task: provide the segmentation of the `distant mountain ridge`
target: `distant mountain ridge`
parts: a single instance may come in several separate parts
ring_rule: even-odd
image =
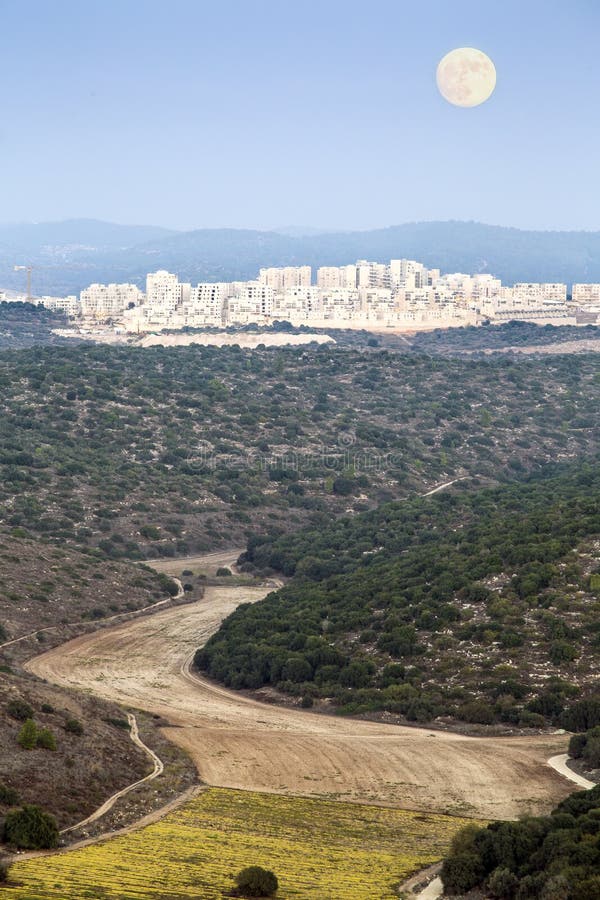
[[[10,247],[25,251],[41,252],[44,247],[52,246],[79,245],[120,249],[176,233],[170,229],[154,226],[135,226],[115,224],[92,219],[72,219],[58,222],[40,223],[21,223],[0,225],[0,250]]]
[[[343,265],[361,258],[382,261],[403,257],[416,259],[443,271],[484,272],[496,275],[506,283],[521,281],[600,282],[600,232],[572,231],[528,231],[473,222],[456,221],[409,223],[374,230],[291,234],[288,227],[284,232],[226,228],[177,231],[157,227],[117,225],[88,219],[51,223],[0,226],[0,287],[23,289],[23,274],[12,271],[15,264],[32,264],[34,293],[74,294],[93,281],[130,281],[142,286],[147,272],[162,267],[176,272],[184,280],[196,282],[255,278],[261,266],[300,265]]]

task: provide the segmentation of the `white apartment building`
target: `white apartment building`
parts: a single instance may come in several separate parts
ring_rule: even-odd
[[[232,294],[226,302],[226,315],[228,324],[238,324],[263,323],[272,318],[274,296],[275,292],[273,288],[259,281],[252,282],[237,282],[231,283],[234,289]]]
[[[440,301],[451,301],[463,307],[479,308],[495,301],[502,293],[502,285],[500,280],[489,274],[477,274],[472,276],[464,273],[451,273],[437,278],[434,283],[435,296]]]
[[[501,280],[489,274],[478,274],[472,277],[471,292],[471,299],[474,301],[488,301],[500,296],[502,289]]]
[[[396,288],[392,291],[399,308],[406,309],[413,305],[423,307],[433,306],[441,301],[436,289],[432,287],[426,287],[417,289]]]
[[[180,283],[178,276],[163,270],[158,271],[147,275],[146,284],[146,304],[150,317],[159,319],[172,315],[182,302],[189,302],[191,290],[191,285],[187,283]]]
[[[207,324],[220,326],[224,324],[224,315],[226,302],[233,292],[232,284],[225,282],[217,282],[213,283],[200,283],[195,287],[191,289],[189,303],[184,306],[190,324],[198,325]]]
[[[360,313],[360,296],[358,290],[338,288],[323,292],[321,298],[321,306],[322,324],[326,325],[330,325],[334,322],[342,323],[342,327],[347,323],[359,317]]]
[[[83,317],[102,321],[119,315],[129,308],[140,306],[144,296],[141,290],[136,285],[124,283],[126,284],[92,284],[80,293],[81,313]]]
[[[581,283],[574,283],[572,287],[572,298],[573,302],[579,305],[596,304],[600,303],[600,284],[596,283],[583,284]]]
[[[410,290],[417,290],[431,284],[431,280],[428,271],[423,264],[413,260],[403,259],[392,259],[389,265],[389,272],[390,286],[398,288],[404,288]],[[436,273],[439,279],[439,270],[431,270]]]
[[[70,295],[66,297],[43,296],[37,300],[37,305],[41,305],[50,310],[61,312],[70,318],[74,318],[80,316],[80,306],[79,299],[74,295]]]
[[[363,260],[358,260],[356,266],[356,286],[359,288],[387,288],[391,287],[390,274],[390,269],[389,265]]]
[[[322,314],[322,292],[317,286],[289,288],[282,292],[275,293],[272,306],[272,315],[274,319],[289,321],[293,324],[305,324],[309,321],[320,318]]]
[[[387,288],[359,288],[360,310],[361,318],[367,323],[373,321],[387,323],[393,320],[397,313],[397,305],[392,293],[391,289]]]
[[[320,267],[317,272],[317,286],[322,290],[328,290],[342,288],[355,289],[357,285],[357,269],[356,265],[347,265],[338,267]]]
[[[301,266],[299,267],[285,267],[279,268],[273,267],[260,269],[258,281],[262,284],[271,288],[275,291],[283,291],[289,288],[310,286],[312,279],[312,270],[310,266]]]
[[[557,300],[561,302],[567,302],[567,285],[563,283],[542,283],[542,288],[545,298],[549,300]]]
[[[512,289],[506,289],[512,292],[512,298],[517,304],[542,302],[548,300],[566,302],[567,298],[567,285],[560,283],[515,283]]]
[[[471,275],[463,273],[450,273],[440,277],[437,281],[435,286],[438,297],[442,299],[452,299],[460,305],[465,305],[469,304],[472,298],[474,290],[474,280]]]

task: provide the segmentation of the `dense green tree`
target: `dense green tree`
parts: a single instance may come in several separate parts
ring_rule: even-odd
[[[248,897],[270,897],[274,895],[278,888],[278,880],[274,873],[259,866],[251,866],[242,870],[235,878],[239,893],[243,896]]]
[[[452,896],[464,894],[477,886],[482,880],[484,873],[484,869],[478,856],[472,853],[455,854],[444,861],[441,873],[446,894]]]
[[[495,822],[482,829],[470,826],[454,838],[448,858],[442,866],[442,879],[447,894],[454,895],[487,884],[488,891],[493,897],[521,900],[532,898],[539,900],[586,900],[600,896],[600,786],[589,791],[576,793],[565,799],[550,816],[526,818],[517,822]]]
[[[53,751],[57,751],[57,744],[55,736],[49,728],[43,728],[38,730],[36,737],[36,746],[42,749]]]
[[[7,709],[8,714],[13,718],[21,721],[25,721],[32,718],[34,713],[33,709],[30,704],[20,698],[16,698],[8,702]]]
[[[500,900],[512,900],[516,893],[519,882],[517,876],[508,869],[499,867],[493,871],[488,880],[487,886],[491,896]]]
[[[37,745],[38,733],[37,727],[33,719],[27,719],[20,730],[18,737],[18,742],[23,749],[30,750],[34,749]]]
[[[0,804],[7,806],[15,806],[19,801],[19,794],[15,789],[0,782]]]
[[[59,834],[55,819],[36,805],[25,805],[19,810],[12,811],[7,814],[4,825],[4,841],[20,849],[50,849],[57,846]]]

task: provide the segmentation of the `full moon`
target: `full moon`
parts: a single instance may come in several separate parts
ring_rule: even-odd
[[[496,69],[491,59],[482,51],[472,48],[459,48],[450,52],[442,58],[437,68],[436,78],[439,91],[448,102],[459,107],[473,107],[481,104],[487,100],[493,92],[496,84]]]

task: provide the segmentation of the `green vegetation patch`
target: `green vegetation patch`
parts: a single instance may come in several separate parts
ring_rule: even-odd
[[[333,346],[244,350],[238,347],[136,348],[83,345],[71,347],[40,347],[0,355],[0,387],[4,404],[0,425],[0,523],[58,541],[98,548],[105,556],[135,558],[184,555],[242,543],[249,530],[262,530],[273,524],[290,531],[329,515],[363,510],[389,500],[405,497],[456,477],[512,479],[553,461],[599,450],[597,355],[533,358],[451,358],[373,348],[368,351]],[[50,584],[38,592],[39,603],[49,602],[56,592]]]
[[[506,486],[474,492],[465,490],[383,505],[374,511],[338,520],[288,536],[251,537],[245,557],[247,568],[281,571],[292,579],[287,585],[257,604],[240,606],[196,655],[196,665],[231,688],[257,688],[267,684],[299,697],[330,698],[343,713],[385,710],[419,721],[447,714],[471,723],[537,726],[558,718],[574,696],[591,690],[590,668],[596,664],[600,646],[600,602],[589,590],[588,568],[597,564],[600,523],[600,467],[595,463],[573,465]]]
[[[462,895],[479,886],[487,888],[486,896],[511,900],[515,898],[545,898],[549,900],[592,900],[600,896],[600,786],[588,791],[573,794],[559,804],[550,816],[530,818],[517,822],[494,822],[484,829],[471,825],[454,838],[450,855],[442,867],[442,879],[447,895]]]

